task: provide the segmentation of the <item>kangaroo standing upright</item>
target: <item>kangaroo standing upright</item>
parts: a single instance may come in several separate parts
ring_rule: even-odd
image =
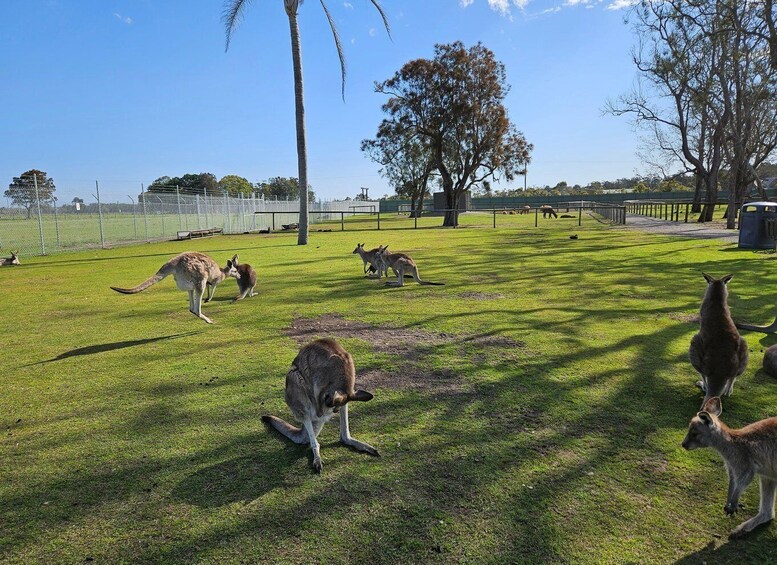
[[[363,261],[363,271],[366,275],[369,269],[370,274],[378,271],[378,278],[380,278],[380,273],[376,259],[377,254],[381,251],[382,247],[375,248],[371,250],[367,251],[364,248],[364,243],[358,243],[352,254],[359,254]]]
[[[14,251],[16,252],[11,252],[11,257],[7,258],[0,258],[0,266],[16,266],[21,264],[18,258],[18,251]]]
[[[690,360],[693,366],[701,375],[701,380],[696,383],[705,393],[702,407],[710,398],[723,395],[729,396],[733,391],[734,382],[745,370],[748,360],[747,343],[739,334],[731,317],[727,302],[727,284],[734,275],[727,275],[718,280],[703,272],[704,277],[708,284],[700,311],[700,331],[692,338],[689,350]]]
[[[739,429],[731,429],[718,419],[722,409],[720,397],[713,397],[706,401],[701,410],[690,422],[688,432],[682,444],[683,448],[691,450],[701,447],[713,447],[724,459],[729,479],[727,502],[724,508],[725,512],[730,515],[736,513],[739,508],[739,497],[757,474],[760,480],[760,501],[758,514],[741,524],[731,531],[731,537],[739,537],[751,531],[756,527],[774,518],[775,492],[777,488],[777,418],[773,417],[759,421]]]
[[[318,339],[304,346],[295,358],[286,377],[285,400],[294,415],[304,427],[298,428],[274,416],[264,415],[261,419],[295,443],[300,444],[309,443],[313,453],[313,470],[319,474],[323,467],[317,438],[323,426],[336,412],[340,412],[340,442],[356,450],[377,456],[378,452],[374,447],[350,437],[348,414],[348,401],[370,401],[374,395],[362,390],[355,390],[355,368],[351,355],[334,339]]]
[[[215,291],[216,286],[228,276],[239,278],[239,273],[230,261],[223,270],[212,258],[204,254],[196,252],[184,252],[173,258],[162,266],[155,275],[134,288],[129,289],[110,287],[115,291],[126,294],[132,294],[140,292],[160,281],[169,275],[173,275],[179,289],[188,291],[189,297],[189,311],[209,324],[213,321],[201,313],[202,298],[207,288],[208,294],[206,302],[210,301]]]
[[[235,267],[237,274],[236,278],[240,293],[235,297],[233,301],[237,301],[243,299],[247,296],[252,297],[255,295],[254,288],[257,282],[257,274],[250,264],[240,263],[238,261],[238,256],[236,253],[231,260],[227,262],[227,267],[230,268],[230,263]]]

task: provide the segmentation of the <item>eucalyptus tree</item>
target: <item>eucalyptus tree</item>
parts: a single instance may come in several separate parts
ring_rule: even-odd
[[[306,134],[300,33],[298,19],[299,6],[303,4],[303,0],[283,0],[284,9],[288,18],[291,44],[294,80],[296,135],[298,162],[299,196],[300,208],[298,245],[306,245],[308,241],[309,224],[308,217],[308,197],[307,192],[308,182]],[[228,50],[232,36],[241,20],[245,10],[252,0],[227,0],[224,7],[223,20],[226,30],[226,49]],[[324,0],[319,0],[333,35],[341,69],[341,84],[343,100],[344,95],[346,72],[345,58],[340,37],[330,10]],[[389,35],[390,31],[387,17],[378,0],[369,0],[379,13]]]
[[[492,51],[479,43],[468,49],[459,41],[453,43],[436,45],[434,59],[417,59],[407,63],[391,78],[376,85],[376,92],[390,96],[381,108],[387,115],[378,128],[379,134],[390,132],[403,138],[415,139],[428,152],[445,194],[446,210],[443,226],[457,226],[460,196],[468,189],[490,179],[512,180],[525,170],[532,147],[510,121],[503,102],[509,90],[504,65],[496,60]]]
[[[420,217],[423,210],[423,200],[429,194],[428,186],[435,169],[431,151],[422,138],[414,135],[409,131],[404,131],[404,135],[401,127],[397,128],[391,123],[383,123],[375,139],[362,140],[361,148],[371,159],[381,165],[380,173],[394,186],[397,195],[411,199],[411,217]]]

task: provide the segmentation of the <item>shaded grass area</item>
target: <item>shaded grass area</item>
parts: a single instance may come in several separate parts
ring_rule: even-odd
[[[197,242],[164,243],[31,259],[19,268],[0,269],[6,315],[0,318],[4,383],[0,396],[0,561],[236,561],[502,562],[765,561],[777,555],[774,527],[765,527],[746,540],[728,543],[726,533],[757,508],[757,486],[747,490],[745,516],[724,517],[726,474],[713,451],[684,452],[679,445],[701,399],[686,353],[704,286],[700,272],[733,273],[730,302],[735,316],[768,323],[774,316],[774,258],[717,242],[660,237],[604,226],[586,217],[583,227],[550,221],[535,229],[533,223],[508,229],[406,230],[359,234],[357,239],[413,254],[425,279],[445,281],[447,286],[390,288],[362,277],[353,233],[312,233],[309,247],[297,247],[295,235],[221,237]],[[258,416],[267,413],[290,417],[283,401],[284,375],[299,346],[285,331],[297,319],[328,315],[434,337],[401,358],[364,337],[343,338],[361,374],[390,368],[446,375],[467,386],[402,388],[383,379],[372,402],[352,406],[351,433],[382,451],[378,460],[339,446],[335,424],[321,432],[323,475],[312,475],[308,448],[292,445],[263,427]],[[122,296],[107,287],[134,285],[153,274],[166,259],[186,249],[207,252],[222,263],[236,251],[260,273],[256,297],[232,305],[236,282],[226,281],[203,311],[217,323],[209,327],[187,312],[187,297],[168,279],[138,295]],[[732,398],[724,401],[724,420],[735,427],[777,412],[773,382],[760,369],[762,350],[776,339],[747,333],[752,359]],[[504,338],[505,347],[484,346],[483,337]]]

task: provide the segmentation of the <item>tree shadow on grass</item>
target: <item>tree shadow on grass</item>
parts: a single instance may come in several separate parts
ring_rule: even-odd
[[[93,345],[74,349],[64,352],[53,358],[21,366],[21,368],[58,361],[73,357],[97,354],[162,341],[186,337],[202,333],[203,330],[192,330],[192,331],[176,334],[136,340],[131,340]]]

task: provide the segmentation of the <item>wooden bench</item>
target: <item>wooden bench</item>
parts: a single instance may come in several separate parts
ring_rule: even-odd
[[[197,238],[208,237],[219,234],[223,232],[223,228],[208,228],[210,229],[187,230],[177,231],[177,240],[192,239]]]

